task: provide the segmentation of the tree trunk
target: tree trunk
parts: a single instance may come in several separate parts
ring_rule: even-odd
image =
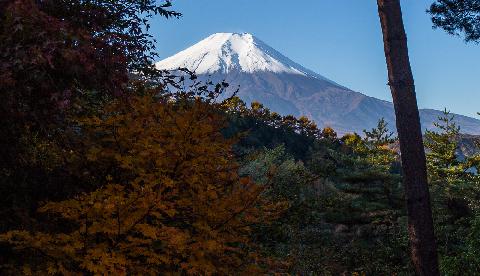
[[[407,208],[408,218],[408,228],[411,251],[411,256],[417,275],[426,275],[431,276],[439,275],[437,254],[427,177],[426,161],[413,77],[408,54],[407,40],[403,23],[400,0],[377,0],[378,10],[382,28],[386,60],[388,69],[389,84],[391,91],[395,110],[397,131],[399,137]]]

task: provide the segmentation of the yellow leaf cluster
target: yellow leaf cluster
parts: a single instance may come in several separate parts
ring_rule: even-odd
[[[265,186],[259,186],[247,178],[240,178],[237,173],[238,168],[231,150],[233,142],[224,138],[220,132],[224,125],[223,118],[212,106],[198,99],[172,102],[148,95],[113,102],[99,116],[81,120],[81,127],[85,137],[83,144],[86,160],[99,169],[89,173],[97,176],[98,188],[65,201],[47,203],[39,211],[56,216],[70,223],[61,233],[13,231],[0,235],[0,241],[8,242],[17,250],[35,251],[47,261],[43,264],[25,265],[24,270],[52,274],[96,274],[135,275],[139,274],[156,275],[184,274],[195,275],[222,275],[237,274],[241,271],[259,273],[263,264],[270,262],[256,253],[250,240],[251,226],[257,223],[266,223],[276,218],[285,207],[283,202],[269,202],[264,195]]]

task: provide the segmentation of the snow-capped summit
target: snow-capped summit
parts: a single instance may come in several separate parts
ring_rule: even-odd
[[[363,133],[363,129],[370,129],[376,127],[379,119],[383,118],[393,130],[395,123],[394,109],[392,103],[367,96],[349,89],[305,68],[286,57],[251,34],[245,33],[216,33],[192,46],[156,64],[158,69],[173,70],[180,68],[186,68],[196,73],[200,80],[207,80],[215,82],[225,81],[239,90],[231,89],[247,104],[258,101],[271,110],[283,115],[307,116],[315,121],[319,127],[331,126],[340,134],[351,132]],[[472,118],[456,115],[455,120],[465,133],[480,134],[480,121]],[[443,112],[423,108],[420,112],[423,128],[434,129],[434,123]],[[225,93],[226,98],[232,94]]]
[[[172,70],[180,68],[186,68],[198,74],[229,73],[236,70],[247,73],[252,73],[262,71],[278,73],[288,73],[302,75],[327,80],[326,78],[307,69],[289,59],[251,34],[247,33],[217,33],[212,35],[192,46],[156,64],[157,68],[161,69]]]

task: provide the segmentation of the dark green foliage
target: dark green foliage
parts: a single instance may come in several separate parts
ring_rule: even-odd
[[[442,267],[445,271],[445,275],[457,275],[461,274],[466,275],[476,275],[480,269],[480,260],[479,256],[480,242],[480,218],[478,215],[470,222],[471,224],[468,230],[461,233],[457,234],[464,242],[463,246],[461,248],[457,248],[457,254],[454,256],[444,257]],[[461,236],[462,233],[465,236]]]
[[[314,123],[304,117],[298,119],[292,116],[282,116],[275,112],[272,112],[261,104],[254,101],[249,109],[238,97],[233,97],[224,103],[229,117],[229,124],[223,133],[228,137],[232,137],[240,134],[241,138],[235,148],[239,155],[245,155],[257,149],[268,148],[274,148],[280,145],[284,145],[287,152],[291,154],[298,159],[304,159],[308,152],[309,148],[313,146],[315,140],[322,135]]]
[[[335,232],[330,238],[337,254],[331,257],[339,263],[343,264],[348,271],[362,271],[368,274],[381,275],[396,273],[409,273],[410,269],[407,252],[407,239],[405,225],[406,220],[404,207],[403,190],[400,177],[398,155],[392,148],[395,142],[384,121],[380,120],[378,126],[370,131],[364,131],[364,139],[356,134],[347,135],[341,138],[347,150],[333,153],[337,161],[336,174],[334,180],[337,200],[327,207],[325,215],[326,222],[335,225]]]
[[[432,21],[435,28],[442,28],[448,33],[454,35],[463,36],[466,42],[480,42],[480,0],[436,0],[431,6],[428,12],[432,17]]]
[[[436,131],[427,131],[425,137],[425,145],[427,149],[427,161],[434,214],[435,224],[441,259],[441,270],[447,275],[472,275],[478,272],[478,262],[472,256],[472,245],[478,242],[478,227],[480,187],[480,178],[477,172],[480,167],[480,158],[479,154],[460,158],[459,151],[460,128],[456,126],[450,113],[445,111],[443,116],[439,118]]]
[[[397,154],[392,148],[395,140],[382,119],[377,128],[365,132],[364,139],[354,133],[339,139],[334,135],[324,135],[332,131],[326,129],[321,136],[313,140],[307,154],[295,161],[285,146],[262,149],[253,152],[246,158],[241,171],[261,182],[271,181],[274,185],[271,196],[290,201],[289,211],[270,227],[257,229],[257,239],[271,255],[287,257],[292,261],[291,273],[305,275],[335,275],[346,272],[365,272],[369,275],[381,275],[411,272],[407,253],[408,244],[402,187]],[[250,118],[261,122],[265,117],[253,116]],[[256,131],[261,131],[265,126],[258,123]],[[297,132],[290,129],[292,135]]]
[[[453,121],[453,117],[450,113],[445,111],[444,116],[439,118],[439,123],[435,124],[440,131],[427,131],[425,137],[425,145],[427,149],[427,162],[429,173],[430,184],[433,191],[438,193],[436,199],[446,205],[441,211],[448,211],[450,209],[452,217],[449,218],[452,222],[462,218],[470,216],[474,210],[479,190],[480,178],[477,172],[480,166],[480,156],[477,154],[462,158],[459,157],[459,149],[458,142],[460,138],[459,133],[460,129]]]
[[[431,131],[427,130],[425,134],[425,144],[427,151],[429,174],[432,184],[439,183],[453,183],[456,181],[476,181],[478,177],[476,171],[479,165],[478,155],[476,154],[459,158],[460,128],[455,124],[453,116],[448,111],[444,111],[444,115],[438,118],[438,122],[434,124],[438,130]]]
[[[293,157],[286,153],[284,145],[271,149],[264,149],[251,154],[246,158],[243,165],[240,169],[240,174],[251,177],[255,182],[266,185],[270,182],[271,188],[265,193],[271,198],[277,201],[287,200],[290,203],[288,212],[280,219],[263,231],[259,231],[258,239],[263,241],[266,246],[270,247],[270,250],[285,256],[290,252],[283,250],[287,247],[293,248],[292,239],[294,239],[295,230],[301,225],[309,224],[312,220],[311,213],[307,209],[313,207],[309,205],[313,193],[311,192],[313,177],[305,167],[301,161],[295,161]]]

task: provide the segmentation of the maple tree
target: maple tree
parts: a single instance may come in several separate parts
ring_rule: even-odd
[[[154,41],[149,33],[149,19],[156,14],[166,17],[177,17],[182,14],[170,10],[171,2],[156,3],[156,1],[125,0],[119,1],[70,1],[52,0],[44,1],[22,0],[2,0],[2,9],[0,13],[0,38],[3,42],[0,46],[0,87],[4,100],[0,106],[3,117],[26,124],[37,131],[41,131],[62,119],[62,112],[72,107],[73,100],[90,91],[117,96],[128,91],[129,73],[139,73],[148,76],[156,72],[153,68],[153,59],[155,55]]]
[[[104,172],[103,182],[98,189],[61,202],[49,202],[38,210],[68,222],[69,226],[59,232],[41,232],[11,231],[1,235],[0,240],[10,243],[17,250],[29,252],[45,262],[34,261],[26,262],[22,268],[26,271],[57,273],[85,272],[97,274],[113,273],[124,274],[165,274],[181,272],[189,274],[228,274],[240,271],[258,272],[268,261],[255,252],[249,239],[252,226],[260,222],[267,223],[276,217],[287,205],[283,202],[270,202],[264,195],[270,184],[257,185],[249,178],[239,177],[231,149],[233,140],[224,139],[220,131],[224,124],[220,113],[200,99],[171,101],[150,95],[135,97],[127,101],[118,100],[108,106],[101,115],[81,120],[80,124],[87,137],[84,141],[88,161],[97,164],[98,173]]]
[[[2,98],[0,105],[0,193],[8,195],[0,202],[0,231],[5,231],[14,227],[26,227],[31,223],[33,214],[40,201],[67,198],[72,190],[78,190],[77,180],[64,170],[63,152],[72,147],[69,132],[75,132],[75,126],[69,119],[79,114],[93,113],[113,98],[126,97],[135,92],[132,88],[132,74],[136,79],[159,76],[161,72],[153,71],[154,41],[149,32],[149,22],[152,16],[177,17],[181,14],[173,11],[169,1],[142,0],[96,1],[75,0],[71,1],[57,0],[1,0],[0,5],[0,91]]]

